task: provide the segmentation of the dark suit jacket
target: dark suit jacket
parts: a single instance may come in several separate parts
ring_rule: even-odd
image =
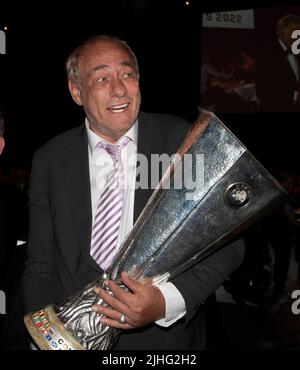
[[[300,108],[293,105],[293,95],[295,90],[299,89],[296,77],[288,60],[286,54],[277,40],[268,48],[266,53],[258,62],[257,66],[256,89],[256,93],[260,103],[260,110],[264,112],[283,112],[292,111]]]
[[[24,277],[24,303],[26,312],[38,309],[52,302],[61,302],[67,297],[100,275],[101,270],[90,255],[90,243],[92,219],[88,159],[88,149],[85,125],[67,132],[50,141],[36,153],[33,162],[30,196],[30,206],[31,228],[29,244],[29,256]],[[201,315],[197,315],[204,300],[224,281],[228,274],[241,263],[244,248],[238,243],[234,243],[185,273],[174,279],[174,283],[180,291],[186,302],[187,316],[170,328],[165,329],[155,325],[122,334],[116,349],[177,349],[200,348],[203,344],[203,328]],[[149,157],[151,153],[175,153],[190,125],[185,120],[170,116],[141,113],[139,116],[138,151]],[[143,208],[153,190],[137,190],[135,200],[135,219]]]
[[[22,274],[24,269],[26,245],[17,246],[17,240],[27,241],[27,227],[28,223],[27,210],[27,196],[21,191],[8,184],[0,183],[0,290],[5,291],[6,301],[6,314],[0,315],[0,350],[4,349],[7,350],[26,349],[26,345],[25,328],[23,322],[23,315],[21,301],[21,291],[20,287]]]

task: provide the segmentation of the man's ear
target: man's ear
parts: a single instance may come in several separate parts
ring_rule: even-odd
[[[78,87],[73,81],[69,80],[68,81],[69,92],[70,91],[72,97],[76,104],[81,105],[82,105],[81,94],[80,89]]]
[[[0,137],[0,156],[4,148],[5,144],[5,139],[2,137]]]

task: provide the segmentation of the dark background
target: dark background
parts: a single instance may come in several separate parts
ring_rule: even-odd
[[[4,112],[6,125],[6,148],[1,159],[6,165],[30,167],[32,155],[39,146],[55,135],[81,123],[84,116],[80,108],[73,103],[67,89],[64,64],[68,54],[82,41],[93,34],[104,33],[115,34],[128,41],[138,57],[141,73],[142,109],[148,111],[174,114],[183,116],[193,121],[197,116],[200,92],[201,26],[202,13],[210,11],[267,8],[272,12],[278,6],[296,5],[296,1],[287,3],[282,1],[224,1],[222,5],[213,0],[190,0],[189,7],[182,0],[106,0],[75,2],[18,2],[11,0],[0,2],[0,30],[7,26],[7,55],[0,55],[0,106]],[[218,114],[224,123],[231,129],[257,158],[274,174],[279,171],[289,171],[300,173],[298,160],[300,113],[282,113]],[[222,39],[215,47],[222,47]]]

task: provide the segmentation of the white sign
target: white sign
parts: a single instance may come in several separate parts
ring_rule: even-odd
[[[241,10],[239,11],[218,12],[210,13],[204,13],[203,15],[202,26],[205,27],[228,28],[247,29],[254,29],[254,10]]]

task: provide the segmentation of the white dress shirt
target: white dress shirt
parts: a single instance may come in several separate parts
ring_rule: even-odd
[[[129,129],[125,135],[131,139],[127,145],[121,152],[121,162],[125,177],[125,195],[123,213],[121,220],[120,229],[117,246],[118,249],[126,237],[133,227],[135,184],[136,170],[137,148],[138,122],[137,120],[134,125]],[[87,130],[89,153],[89,168],[91,189],[92,215],[94,219],[98,202],[105,186],[106,178],[113,168],[113,161],[110,155],[104,149],[100,148],[95,149],[96,145],[101,141],[105,141],[91,130],[87,118],[85,122]],[[167,327],[171,325],[184,315],[186,312],[185,302],[181,294],[175,286],[170,282],[166,282],[158,285],[165,299],[166,313],[165,318],[157,321],[158,325]]]

